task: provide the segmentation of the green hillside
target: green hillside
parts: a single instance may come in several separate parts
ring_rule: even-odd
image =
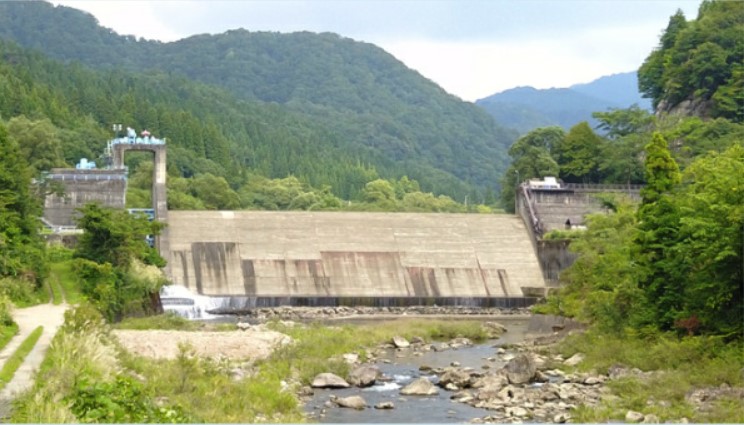
[[[701,6],[697,20],[687,21],[681,10],[672,16],[657,48],[647,58],[639,70],[639,85],[643,93],[652,100],[654,107],[660,111],[715,118],[721,116],[741,123],[744,118],[744,35],[744,1],[704,1]]]
[[[303,168],[329,169],[327,164],[316,164],[312,156],[330,157],[348,167],[359,162],[376,170],[382,177],[397,178],[406,175],[420,182],[422,190],[454,196],[495,187],[507,161],[506,149],[516,135],[497,126],[490,116],[472,104],[460,101],[377,47],[331,34],[296,33],[292,34],[260,33],[238,30],[216,35],[201,35],[170,43],[146,41],[120,35],[99,26],[93,17],[82,12],[41,2],[25,3],[0,3],[0,36],[64,61],[77,61],[89,67],[136,79],[160,80],[153,85],[170,85],[173,78],[186,88],[199,81],[199,91],[218,98],[195,107],[214,118],[213,132],[220,133],[230,154],[227,163],[192,146],[187,147],[198,158],[207,157],[221,166],[244,168],[272,177],[295,175],[314,184],[330,184],[338,195],[354,197],[361,187],[342,189],[337,187],[342,179],[327,179]],[[313,136],[294,145],[280,136],[268,141],[254,134],[249,140],[283,150],[284,154],[274,155],[271,166],[256,163],[257,151],[246,144],[243,132],[257,122],[274,123],[257,119],[253,115],[291,117],[289,126],[260,130],[267,132],[297,134],[312,129]],[[140,114],[132,124],[175,140],[187,137],[183,132],[162,126],[158,119]],[[117,122],[129,123],[114,104],[109,116],[95,117],[102,126]],[[229,121],[222,116],[225,104],[233,105],[242,102]],[[141,92],[134,101],[157,100],[148,92]],[[314,162],[313,166],[300,166],[295,160],[298,156],[299,162]],[[249,104],[250,113],[243,110]]]

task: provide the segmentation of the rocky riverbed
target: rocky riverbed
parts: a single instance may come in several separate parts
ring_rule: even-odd
[[[603,375],[571,373],[564,372],[557,367],[571,368],[581,361],[580,356],[567,359],[557,356],[546,356],[540,353],[544,347],[533,343],[518,343],[505,346],[475,346],[466,338],[456,338],[447,342],[431,343],[418,338],[411,341],[397,338],[373,351],[375,357],[365,364],[360,364],[352,357],[353,366],[347,381],[341,377],[319,376],[310,388],[303,389],[303,394],[310,394],[320,388],[346,388],[351,387],[370,388],[376,385],[389,389],[392,381],[400,384],[386,401],[367,404],[363,390],[351,395],[348,390],[324,393],[329,398],[322,406],[310,413],[313,418],[323,420],[329,409],[348,407],[359,410],[378,409],[415,408],[410,400],[414,398],[444,398],[445,410],[452,409],[448,403],[460,403],[476,409],[464,411],[451,410],[450,415],[463,414],[467,417],[453,417],[454,421],[465,419],[471,422],[521,422],[526,421],[563,423],[571,420],[571,410],[582,404],[597,404],[606,391],[603,384],[610,378]],[[389,363],[405,363],[407,358],[428,357],[449,354],[448,359],[457,358],[453,353],[460,351],[466,359],[469,351],[478,349],[480,367],[465,365],[453,360],[446,366],[440,367],[421,364],[409,380],[401,382],[400,376],[387,376],[382,372]],[[507,328],[495,322],[485,322],[496,333]],[[490,350],[491,356],[481,357]]]
[[[344,306],[334,307],[284,307],[277,307],[255,308],[245,314],[237,315],[239,321],[262,322],[274,319],[300,321],[325,320],[344,320],[355,317],[381,318],[405,316],[442,317],[469,316],[476,317],[519,316],[529,316],[531,311],[527,308],[491,308],[469,307],[431,306],[383,307],[348,307]]]

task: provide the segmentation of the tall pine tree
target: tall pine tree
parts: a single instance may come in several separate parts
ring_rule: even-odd
[[[685,279],[680,269],[676,268],[675,249],[680,221],[680,214],[671,194],[681,179],[679,167],[672,157],[665,138],[657,131],[645,148],[646,156],[645,166],[647,185],[641,192],[642,204],[638,211],[638,232],[635,239],[637,252],[636,259],[640,271],[639,286],[645,293],[647,304],[645,311],[646,315],[641,315],[641,323],[656,324],[663,329],[671,329],[684,305],[683,295]]]

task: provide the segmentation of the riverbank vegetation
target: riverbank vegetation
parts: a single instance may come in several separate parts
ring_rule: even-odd
[[[642,87],[663,111],[676,113],[642,120],[640,115],[615,112],[598,117],[609,126],[614,122],[623,126],[607,127],[629,129],[606,143],[628,142],[643,150],[628,150],[646,185],[641,191],[640,204],[619,199],[610,204],[611,213],[587,217],[588,229],[570,242],[570,248],[579,255],[575,263],[561,275],[562,288],[534,311],[570,316],[592,325],[590,331],[565,340],[560,348],[567,354],[580,352],[587,356],[581,367],[604,371],[617,366],[639,369],[637,373],[609,382],[613,394],[595,408],[581,407],[577,412],[578,421],[593,422],[623,420],[629,410],[655,415],[663,421],[683,417],[695,422],[743,422],[741,403],[744,393],[744,232],[744,122],[727,96],[741,87],[741,45],[723,53],[721,46],[733,41],[734,27],[740,33],[744,22],[744,10],[739,3],[705,1],[701,6],[698,20],[686,21],[680,12],[672,17],[658,48],[648,58],[639,72]],[[715,51],[716,62],[702,58]],[[684,109],[697,104],[698,112]],[[700,399],[714,400],[705,406]],[[728,54],[739,58],[732,61]]]
[[[82,422],[196,422],[219,423],[252,422],[301,422],[304,417],[296,392],[320,372],[333,372],[345,377],[349,367],[341,355],[352,353],[359,355],[362,360],[368,356],[367,350],[398,335],[410,338],[418,336],[428,340],[449,339],[459,335],[481,341],[486,335],[479,322],[459,321],[403,320],[362,325],[342,325],[336,326],[291,324],[279,322],[270,323],[268,327],[291,336],[292,343],[279,347],[268,359],[251,362],[233,359],[211,359],[195,356],[191,347],[183,344],[177,357],[171,360],[137,357],[122,350],[111,336],[109,327],[98,312],[88,304],[68,312],[63,328],[55,338],[39,373],[34,388],[16,401],[12,422],[57,423]],[[150,322],[152,326],[158,327],[162,323]]]

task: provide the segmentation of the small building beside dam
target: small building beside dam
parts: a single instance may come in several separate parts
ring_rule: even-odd
[[[223,211],[169,211],[170,255],[168,259],[170,276],[175,284],[183,285],[196,293],[212,296],[293,297],[380,297],[395,298],[402,297],[436,299],[449,298],[481,298],[502,299],[544,296],[545,286],[540,267],[524,224],[519,217],[502,215],[327,212]]]
[[[598,195],[603,194],[613,194],[625,196],[632,200],[640,200],[641,185],[575,184],[558,183],[554,178],[545,177],[545,180],[530,180],[519,185],[516,194],[516,212],[526,225],[534,246],[546,284],[550,287],[558,286],[560,272],[570,266],[578,256],[569,250],[570,241],[566,239],[547,240],[542,237],[547,233],[554,230],[580,229],[585,227],[585,219],[588,214],[608,213],[608,209],[603,204]]]

